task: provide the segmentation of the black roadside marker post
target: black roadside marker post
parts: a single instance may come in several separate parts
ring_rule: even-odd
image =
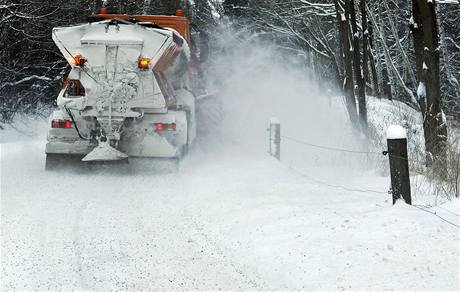
[[[411,195],[408,160],[407,145],[407,139],[406,130],[402,127],[398,125],[393,125],[388,128],[387,133],[387,140],[389,160],[390,165],[391,183],[393,202],[394,205],[398,199],[403,198],[406,203],[411,205]]]

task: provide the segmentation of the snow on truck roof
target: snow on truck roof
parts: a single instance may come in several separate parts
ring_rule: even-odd
[[[139,25],[126,23],[110,24],[111,20],[104,20],[102,21],[72,26],[53,28],[53,39],[63,55],[67,58],[69,54],[82,53],[83,55],[88,54],[93,54],[86,50],[93,45],[131,45],[140,46],[142,51],[141,54],[152,58],[163,53],[169,43],[174,41],[175,33],[171,30],[155,28],[145,27]]]
[[[143,44],[143,38],[130,34],[121,34],[113,30],[109,30],[106,32],[103,30],[94,30],[96,31],[91,31],[84,35],[80,40],[81,44],[95,44],[99,43],[108,44],[112,43],[121,44],[132,44],[139,45]]]
[[[99,22],[95,25],[94,23],[90,25],[88,31],[79,41],[83,44],[91,44],[95,43],[112,44],[110,43],[119,44],[132,44],[139,45],[143,44],[145,37],[145,30],[158,33],[170,37],[173,35],[169,30],[156,28],[148,28],[136,25],[124,24],[120,23],[120,26],[107,26],[111,22],[108,20]]]

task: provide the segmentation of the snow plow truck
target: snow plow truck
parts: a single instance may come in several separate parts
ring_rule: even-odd
[[[109,14],[103,7],[100,12],[89,17],[88,22],[80,25],[53,28],[52,37],[57,46],[70,65],[71,70],[57,98],[58,108],[50,115],[46,149],[46,169],[52,169],[56,164],[71,160],[80,160],[84,162],[125,160],[138,157],[147,158],[179,158],[186,154],[189,147],[194,141],[196,136],[196,123],[195,104],[198,93],[200,71],[195,49],[193,47],[190,24],[182,10],[178,10],[174,16]]]

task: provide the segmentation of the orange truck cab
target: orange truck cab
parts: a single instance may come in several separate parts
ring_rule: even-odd
[[[190,23],[187,17],[185,17],[183,9],[178,9],[175,16],[163,15],[138,15],[116,14],[108,14],[106,8],[101,8],[100,13],[91,15],[89,17],[90,22],[94,21],[98,21],[108,19],[114,19],[133,20],[141,22],[150,22],[161,27],[173,29],[179,33],[188,43],[189,45],[191,44]]]

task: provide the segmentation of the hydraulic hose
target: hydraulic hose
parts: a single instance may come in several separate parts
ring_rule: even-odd
[[[70,117],[72,121],[72,122],[74,125],[76,130],[79,137],[83,140],[89,141],[89,139],[82,136],[78,128],[77,123],[76,123],[72,113],[71,112],[64,104],[64,107],[67,113]]]

